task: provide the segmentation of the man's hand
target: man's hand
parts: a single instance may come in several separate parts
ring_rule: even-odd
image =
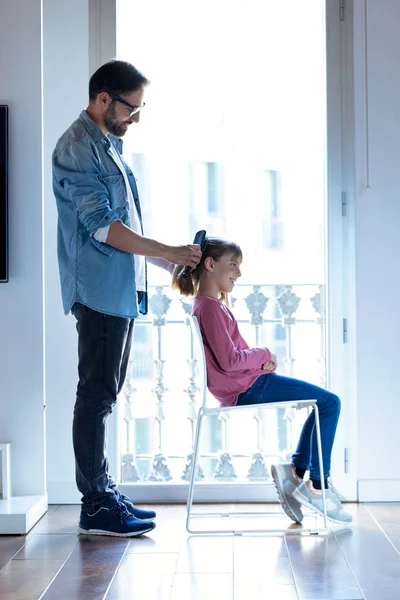
[[[193,269],[197,266],[201,259],[202,254],[200,248],[198,244],[194,245],[176,246],[167,246],[163,256],[171,263],[178,265],[189,266]]]
[[[263,364],[262,369],[268,372],[269,373],[271,373],[275,371],[277,367],[277,358],[275,354],[271,353],[271,360],[268,362]]]

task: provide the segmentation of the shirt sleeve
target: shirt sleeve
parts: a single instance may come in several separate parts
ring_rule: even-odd
[[[111,209],[108,190],[102,182],[101,175],[93,149],[81,142],[75,142],[65,147],[59,154],[54,153],[53,158],[54,170],[60,185],[64,190],[67,197],[74,203],[80,220],[92,238],[98,229],[108,226],[117,221],[123,221],[124,206]]]
[[[229,333],[229,317],[220,305],[206,307],[206,305],[202,307],[200,318],[200,326],[203,338],[204,344],[208,346],[221,368],[227,372],[250,369],[261,369],[263,364],[270,361],[271,357],[270,351],[266,348],[256,348],[238,349],[235,345]]]

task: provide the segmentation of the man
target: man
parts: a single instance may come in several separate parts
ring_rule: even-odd
[[[147,314],[146,258],[172,272],[174,264],[185,264],[195,268],[202,256],[197,245],[169,246],[143,236],[140,202],[133,173],[122,158],[122,137],[133,123],[139,123],[145,89],[149,82],[133,65],[122,61],[113,60],[100,67],[89,80],[89,106],[59,139],[53,154],[53,187],[58,209],[58,256],[64,311],[74,313],[78,333],[79,377],[73,423],[73,436],[77,486],[82,494],[82,507],[78,531],[86,534],[109,535],[128,537],[144,534],[154,528],[155,511],[140,510],[125,496],[120,493],[108,471],[108,462],[105,454],[106,440],[106,423],[123,385],[129,358],[134,320],[140,313]]]

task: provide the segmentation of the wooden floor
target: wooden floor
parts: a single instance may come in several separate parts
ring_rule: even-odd
[[[55,598],[65,600],[128,600],[259,600],[290,600],[294,599],[331,600],[400,600],[400,503],[346,505],[355,518],[352,527],[333,526],[328,536],[309,537],[296,535],[276,536],[189,536],[185,530],[185,507],[181,505],[157,505],[157,528],[148,536],[132,540],[76,535],[76,528],[79,506],[51,506],[48,512],[27,536],[0,536],[0,600],[51,600]],[[286,526],[291,522],[280,512],[268,521],[269,527]],[[224,505],[224,509],[243,510],[266,510],[262,505]],[[216,504],[206,507],[215,511]]]

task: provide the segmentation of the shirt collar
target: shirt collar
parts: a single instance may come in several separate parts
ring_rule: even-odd
[[[80,114],[80,118],[83,122],[86,128],[90,135],[93,139],[95,143],[107,137],[99,127],[93,120],[89,115],[85,109]]]

